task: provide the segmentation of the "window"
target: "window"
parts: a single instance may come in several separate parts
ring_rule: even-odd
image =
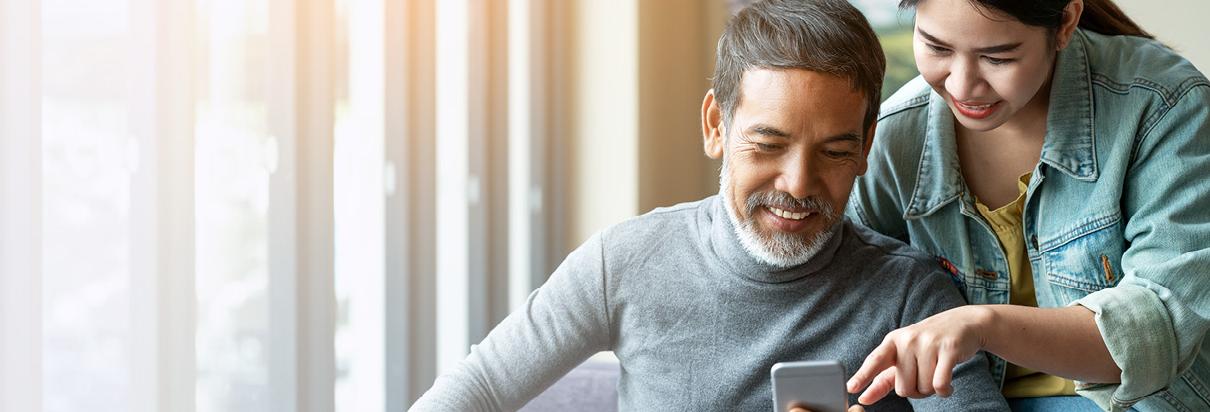
[[[882,93],[883,100],[889,97],[902,86],[918,75],[914,60],[912,47],[914,11],[909,9],[899,9],[897,1],[873,0],[853,0],[854,5],[863,12],[880,38],[883,49],[887,59],[887,64]]]
[[[337,0],[336,5],[336,79],[334,147],[334,206],[336,325],[335,345],[336,361],[335,403],[337,411],[384,411],[385,372],[384,363],[384,299],[385,241],[384,196],[389,189],[386,174],[391,170],[384,170],[384,25],[382,0]]]
[[[41,3],[41,80],[42,199],[43,406],[46,411],[123,411],[131,409],[129,370],[132,364],[130,255],[131,209],[131,176],[137,166],[138,146],[130,123],[140,115],[134,111],[135,54],[141,52],[133,47],[131,12],[128,2],[111,0],[80,3],[63,0],[48,0]]]
[[[195,77],[196,247],[196,369],[197,410],[201,412],[220,411],[261,411],[270,409],[269,398],[269,310],[268,221],[270,202],[269,175],[276,166],[278,141],[269,133],[267,95],[270,73],[265,64],[270,57],[268,4],[267,0],[196,0],[195,26],[198,57]]]
[[[509,309],[509,299],[520,300],[548,273],[537,211],[545,211],[543,167],[515,162],[544,162],[544,119],[529,112],[543,98],[534,64],[544,64],[539,50],[510,60],[507,43],[533,46],[543,39],[538,31],[508,29],[509,16],[543,16],[545,1],[231,0],[0,0],[0,57],[12,63],[0,70],[3,130],[0,187],[8,205],[0,213],[6,231],[0,242],[0,334],[27,337],[0,342],[0,361],[38,357],[0,374],[0,409],[30,411],[130,411],[403,410],[435,379],[439,358],[445,367],[460,359]],[[510,144],[509,118],[529,124],[510,133],[523,143]],[[523,253],[530,261],[510,267],[510,253]],[[510,99],[510,82],[531,91]],[[39,17],[26,25],[14,10]],[[12,299],[28,289],[37,296]],[[30,388],[36,395],[9,396]],[[37,382],[12,384],[34,375]]]

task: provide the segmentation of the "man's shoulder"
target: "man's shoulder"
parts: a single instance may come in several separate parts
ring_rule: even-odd
[[[713,206],[713,202],[717,200],[717,195],[713,195],[702,199],[694,201],[685,202],[669,206],[658,207],[642,215],[635,218],[634,220],[655,220],[682,219],[687,216],[697,216],[698,212],[706,211]]]
[[[664,236],[660,234],[669,230],[686,229],[697,226],[703,218],[706,218],[717,196],[712,196],[707,198],[695,201],[680,203],[672,206],[658,207],[644,214],[630,218],[609,227],[605,231],[610,238],[624,238],[628,244],[640,240],[647,236]]]
[[[943,269],[936,258],[897,239],[882,234],[846,218],[844,223],[849,240],[847,254],[852,261],[861,262],[864,268],[862,271],[879,278],[886,276],[906,277],[907,280],[919,281],[925,278],[945,275]]]
[[[601,239],[607,252],[611,254],[625,254],[629,251],[649,250],[656,246],[671,246],[675,244],[695,243],[703,236],[712,217],[711,209],[715,206],[717,195],[696,201],[687,202],[665,207],[659,207],[639,216],[633,217],[608,227],[601,232]]]
[[[940,260],[907,244],[850,221],[845,221],[850,235],[847,259],[853,266],[852,275],[865,283],[862,289],[888,301],[903,302],[900,318],[901,326],[913,323],[932,315],[965,303],[955,277],[945,269]]]

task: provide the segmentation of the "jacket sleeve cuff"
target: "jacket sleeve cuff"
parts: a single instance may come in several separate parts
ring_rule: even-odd
[[[1143,398],[1165,388],[1173,376],[1179,357],[1178,343],[1170,316],[1164,304],[1153,290],[1134,285],[1120,284],[1115,287],[1103,289],[1075,301],[1070,305],[1080,305],[1094,312],[1096,324],[1113,360],[1121,370],[1120,383],[1110,384],[1087,382],[1077,382],[1076,392],[1095,402],[1102,408],[1109,411],[1124,411]]]

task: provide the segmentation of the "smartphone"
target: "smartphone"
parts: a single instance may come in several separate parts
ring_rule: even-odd
[[[846,392],[843,366],[837,361],[802,361],[777,363],[771,368],[774,409],[775,412],[788,412],[792,406],[801,406],[813,412],[846,412],[848,405],[848,396]]]

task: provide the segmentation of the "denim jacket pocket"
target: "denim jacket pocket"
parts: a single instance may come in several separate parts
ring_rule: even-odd
[[[1114,212],[1099,214],[1095,218],[1084,219],[1077,225],[1054,236],[1046,237],[1049,241],[1040,246],[1045,276],[1057,300],[1056,305],[1063,305],[1092,293],[1118,284],[1122,278],[1121,257],[1125,249],[1125,241],[1122,234],[1120,214]]]
[[[999,278],[996,273],[983,270],[976,270],[971,273],[961,271],[957,266],[944,256],[937,255],[936,258],[943,269],[950,275],[950,279],[957,288],[967,303],[1008,303],[1009,284],[1008,280]]]

